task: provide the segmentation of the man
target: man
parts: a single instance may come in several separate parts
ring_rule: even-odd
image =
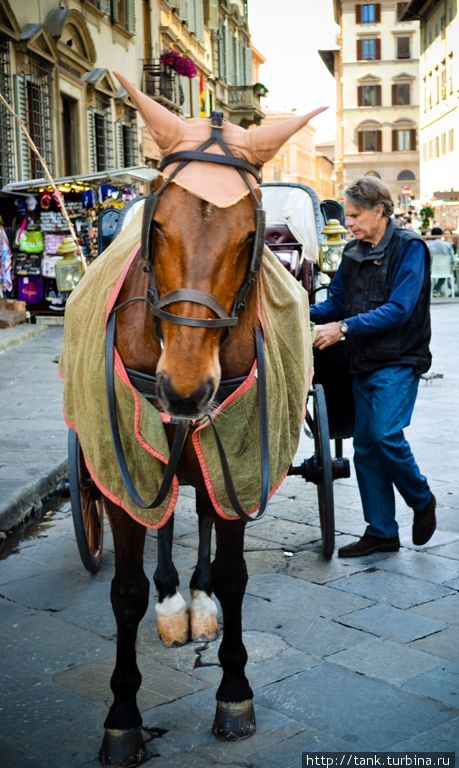
[[[427,246],[429,250],[433,264],[436,257],[439,256],[442,261],[445,257],[450,262],[452,270],[454,259],[454,253],[452,245],[444,239],[440,239],[444,236],[443,228],[436,226],[431,228],[431,235],[434,239],[427,241]],[[437,297],[441,296],[441,288],[445,281],[444,277],[438,279],[433,287],[432,292],[433,297]]]
[[[390,219],[394,206],[387,188],[377,177],[369,176],[360,179],[345,191],[346,207],[346,223],[354,237],[345,247],[342,262],[330,286],[329,299],[311,307],[310,316],[316,324],[314,345],[319,351],[344,340],[349,348],[356,416],[354,430],[354,461],[367,529],[359,540],[338,550],[339,557],[362,556],[381,551],[397,551],[400,547],[395,511],[394,486],[414,512],[412,539],[418,546],[429,541],[436,527],[435,508],[436,502],[425,477],[420,472],[402,430],[409,425],[417,394],[419,376],[430,368],[430,265],[428,249],[420,237],[410,230],[400,228]]]

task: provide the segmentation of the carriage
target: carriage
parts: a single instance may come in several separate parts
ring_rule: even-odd
[[[342,454],[342,440],[351,436],[353,420],[353,403],[350,377],[347,369],[346,350],[344,345],[320,352],[315,350],[315,371],[305,415],[304,431],[312,444],[313,453],[300,464],[291,466],[288,474],[299,476],[316,486],[323,554],[327,559],[333,555],[335,538],[333,481],[350,476],[349,460]],[[297,183],[272,182],[261,185],[263,204],[266,214],[265,242],[289,272],[303,285],[312,303],[325,297],[328,289],[329,277],[320,272],[319,253],[323,227],[330,218],[338,218],[343,223],[342,207],[334,200],[320,201],[312,187]],[[68,445],[69,469],[69,486],[73,520],[78,548],[83,565],[89,571],[95,573],[100,567],[103,549],[104,507],[101,493],[93,481],[86,465],[76,433],[69,428]],[[101,242],[104,249],[123,230],[144,201],[143,197],[131,201],[123,210],[104,211],[101,229]]]

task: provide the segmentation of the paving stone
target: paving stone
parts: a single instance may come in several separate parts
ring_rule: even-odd
[[[339,578],[367,569],[370,561],[369,558],[358,558],[342,559],[337,557],[327,560],[325,558],[319,559],[315,552],[307,551],[301,551],[294,554],[287,563],[286,574],[287,575],[306,580],[318,584],[325,584]],[[347,543],[350,543],[351,539],[344,541],[345,537],[336,536],[336,548],[340,547]]]
[[[244,554],[250,581],[251,577],[259,573],[277,573],[282,572],[289,567],[290,557],[288,551],[282,548],[274,550],[261,548],[248,551],[246,547]]]
[[[443,621],[420,616],[405,610],[398,609],[386,604],[378,604],[359,610],[340,618],[339,622],[349,626],[364,630],[366,632],[394,640],[400,643],[406,643],[426,636],[447,628],[448,624]]]
[[[258,692],[258,698],[264,706],[282,712],[288,716],[346,742],[349,750],[383,750],[391,747],[395,743],[422,733],[427,729],[451,720],[457,710],[392,686],[382,681],[355,673],[326,661],[320,665],[277,684],[265,687]]]
[[[442,752],[453,751],[457,753],[459,750],[459,718],[454,718],[446,722],[433,727],[406,739],[399,741],[392,746],[390,750],[405,752],[411,751],[420,752],[424,751],[435,752]]]
[[[422,615],[437,619],[453,626],[459,625],[459,593],[453,594],[412,608],[408,611],[418,615]]]
[[[285,627],[283,633],[284,639],[292,646],[320,658],[324,658],[341,650],[358,645],[364,641],[367,636],[364,632],[348,628],[339,623],[320,617],[313,617],[309,618],[305,616],[302,620],[298,620],[294,623]]]
[[[459,664],[455,663],[438,667],[430,671],[408,680],[403,684],[403,688],[444,703],[449,706],[455,707],[459,710]],[[459,740],[459,730],[458,732],[458,742]]]
[[[422,650],[424,650],[435,655],[449,660],[455,662],[459,662],[459,626],[449,628],[430,636],[413,642],[410,646]]]
[[[445,557],[451,558],[457,560],[459,559],[459,538],[452,542],[451,541],[451,534],[448,534],[448,540],[451,542],[442,545],[435,548],[434,553],[439,555]]]
[[[444,584],[455,578],[459,578],[459,562],[446,557],[440,557],[433,549],[430,553],[420,552],[416,552],[412,550],[403,553],[403,557],[397,556],[398,557],[391,556],[382,561],[377,566],[383,570],[392,571],[404,574],[411,577],[433,582],[437,584]]]
[[[261,597],[273,603],[291,607],[297,611],[300,605],[303,616],[316,615],[331,618],[347,613],[370,604],[368,600],[356,595],[348,595],[344,597],[339,591],[327,586],[320,586],[281,574],[255,575],[250,581],[247,588],[247,594]]]
[[[367,677],[378,678],[393,684],[399,685],[411,677],[439,666],[443,663],[442,659],[412,648],[413,644],[408,647],[385,639],[377,638],[369,638],[356,646],[327,657],[329,662],[338,664]]]
[[[250,544],[254,538],[263,540],[263,542],[276,543],[283,548],[295,551],[302,548],[307,544],[317,540],[321,538],[320,527],[284,520],[275,519],[270,521],[259,523],[248,529],[246,536],[246,546],[250,548]]]
[[[411,578],[402,574],[387,572],[376,568],[355,574],[344,579],[340,579],[333,582],[329,587],[335,589],[353,593],[379,602],[388,603],[396,607],[405,608],[431,601],[442,596],[453,594],[452,590],[423,580]]]

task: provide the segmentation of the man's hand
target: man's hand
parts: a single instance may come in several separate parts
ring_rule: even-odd
[[[339,322],[332,322],[322,325],[316,326],[313,343],[314,347],[322,350],[334,344],[342,339],[343,335],[340,329],[341,323]]]

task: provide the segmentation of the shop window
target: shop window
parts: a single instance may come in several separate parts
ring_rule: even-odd
[[[414,151],[416,148],[416,129],[403,128],[401,129],[394,129],[392,132],[392,151]]]
[[[371,23],[380,23],[380,3],[365,3],[363,4],[356,5],[356,23],[360,23],[364,24]]]
[[[381,86],[376,84],[370,84],[358,86],[358,106],[381,106]]]
[[[359,131],[358,136],[358,148],[359,152],[377,152],[382,151],[382,131],[375,129],[364,129]]]
[[[396,39],[396,59],[407,59],[411,58],[410,47],[410,37],[406,37],[398,36]]]
[[[108,170],[114,167],[113,136],[111,113],[111,99],[108,97],[99,93],[97,107],[91,107],[88,111],[88,130],[89,158],[90,172],[95,172]]]
[[[28,72],[15,76],[17,112],[27,127],[30,135],[49,168],[53,173],[53,144],[50,93],[51,93],[51,65],[40,57],[30,54],[28,61]],[[43,170],[41,164],[36,155],[29,146],[22,132],[18,131],[18,146],[19,174],[21,179],[36,178],[43,176]]]
[[[410,83],[397,83],[392,85],[392,105],[410,105]]]
[[[13,118],[9,111],[0,105],[0,188],[9,182],[13,180],[15,175],[14,162],[15,153],[14,148],[14,129]],[[12,104],[12,85],[10,67],[10,44],[7,37],[0,34],[0,91],[8,103]]]
[[[380,60],[381,56],[381,42],[379,38],[368,38],[366,39],[361,39],[357,40],[357,60]]]

